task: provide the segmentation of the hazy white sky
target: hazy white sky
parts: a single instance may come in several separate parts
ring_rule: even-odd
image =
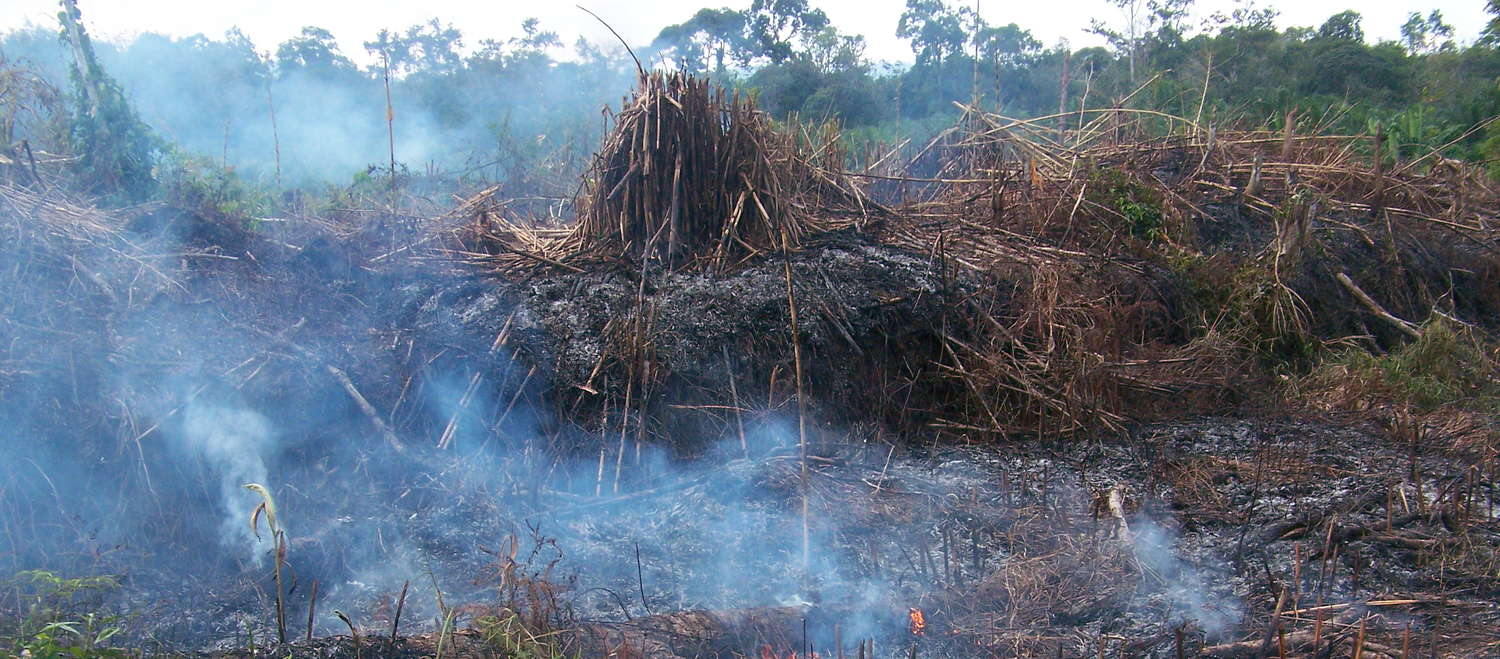
[[[435,17],[458,26],[470,47],[483,38],[504,39],[518,34],[520,21],[528,17],[540,18],[544,28],[557,31],[569,46],[580,34],[600,44],[615,44],[608,32],[575,6],[573,0],[535,2],[511,0],[425,0],[421,2],[386,0],[78,0],[87,26],[96,37],[120,41],[147,30],[181,36],[201,33],[215,37],[237,25],[264,50],[270,50],[308,24],[327,28],[338,38],[343,52],[359,61],[369,61],[361,44],[382,28],[399,29]],[[1317,26],[1336,12],[1352,8],[1363,13],[1365,30],[1370,39],[1395,39],[1408,13],[1439,8],[1462,42],[1473,41],[1485,23],[1484,0],[1258,0],[1257,5],[1279,9],[1281,25]],[[1122,14],[1106,0],[979,0],[980,13],[990,24],[1018,23],[1049,45],[1066,37],[1075,47],[1097,44],[1097,38],[1083,32],[1092,18],[1118,23]],[[876,60],[911,60],[910,48],[893,34],[905,0],[810,0],[813,6],[823,9],[842,32],[864,34],[869,44],[868,56]],[[634,46],[644,46],[665,25],[681,22],[702,6],[749,6],[749,0],[582,0],[583,4],[611,23]],[[54,26],[57,0],[0,0],[0,32],[31,24]],[[1197,0],[1199,18],[1233,6],[1233,0]]]

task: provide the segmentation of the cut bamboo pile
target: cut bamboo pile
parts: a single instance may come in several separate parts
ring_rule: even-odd
[[[809,235],[858,222],[876,208],[843,172],[844,153],[834,126],[806,127],[795,121],[779,124],[757,109],[751,99],[680,72],[642,76],[638,90],[614,119],[614,128],[594,158],[575,203],[578,221],[570,232],[541,233],[499,218],[487,198],[493,190],[463,203],[483,228],[461,237],[459,251],[504,270],[530,265],[595,260],[652,261],[674,268],[725,270],[758,256],[800,247]]]
[[[634,257],[660,259],[673,268],[704,259],[719,268],[780,247],[784,236],[794,247],[815,229],[816,214],[842,197],[859,195],[841,176],[842,153],[835,134],[823,135],[813,143],[803,143],[798,135],[778,127],[748,99],[710,83],[681,73],[643,76],[637,93],[616,118],[616,126],[597,155],[579,203],[578,236],[586,246],[608,245]]]
[[[989,436],[1071,433],[1220,406],[1266,384],[1258,357],[1363,336],[1392,348],[1434,314],[1493,324],[1500,310],[1500,192],[1479,170],[1429,154],[1392,163],[1380,136],[1338,136],[1288,117],[1285,130],[1230,130],[1150,110],[1119,107],[1020,120],[965,108],[959,123],[918,150],[892,149],[862,173],[846,173],[837,134],[777,125],[742,98],[689,76],[646,76],[598,154],[579,196],[577,223],[527,223],[491,195],[472,198],[456,213],[472,219],[448,241],[448,255],[506,275],[588,270],[600,263],[723,271],[786,250],[806,248],[827,232],[854,227],[870,241],[928,255],[955,285],[954,313],[931,328],[942,355],[934,364],[943,400],[921,401],[945,432]],[[904,203],[893,212],[876,205],[864,190],[898,186]]]

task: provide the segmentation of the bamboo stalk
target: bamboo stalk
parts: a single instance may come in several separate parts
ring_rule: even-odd
[[[310,642],[313,636],[314,622],[319,585],[318,580],[314,579],[312,583],[308,610],[306,636],[304,639]]]
[[[802,566],[804,570],[810,568],[809,487],[805,398],[803,388],[803,370],[797,306],[793,283],[790,255],[790,249],[787,237],[783,233],[782,238],[784,274],[786,282],[791,334],[794,362],[795,386],[798,411],[798,441],[800,472],[800,486],[802,529]]]
[[[398,598],[397,607],[393,618],[390,636],[390,643],[393,645],[397,642],[399,625],[403,609],[409,586],[409,580],[403,582],[403,587]]]

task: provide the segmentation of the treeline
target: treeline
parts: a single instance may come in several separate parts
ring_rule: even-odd
[[[757,95],[761,106],[779,117],[840,121],[852,141],[893,143],[905,138],[922,139],[956,119],[960,102],[1017,117],[1037,117],[1080,108],[1146,107],[1218,125],[1279,127],[1289,114],[1327,131],[1351,134],[1385,132],[1391,159],[1444,147],[1448,156],[1486,162],[1500,155],[1500,128],[1485,125],[1500,113],[1500,0],[1488,0],[1495,19],[1476,44],[1458,44],[1440,12],[1412,13],[1398,42],[1368,43],[1359,12],[1345,10],[1316,27],[1276,28],[1275,13],[1243,0],[1232,10],[1192,24],[1193,0],[1116,0],[1122,19],[1089,26],[1110,45],[1080,49],[1042,43],[1021,25],[991,25],[967,8],[946,0],[909,0],[894,31],[912,46],[912,64],[872,63],[862,36],[845,34],[807,0],[753,0],[748,7],[699,10],[634,52],[644,68],[683,68]],[[220,38],[143,35],[126,44],[94,44],[97,59],[160,142],[158,171],[216,167],[293,185],[347,181],[389,170],[393,149],[397,175],[438,173],[556,195],[567,194],[606,124],[600,110],[630,92],[637,65],[623,49],[602,49],[580,39],[569,49],[558,34],[529,19],[509,39],[468,43],[460,28],[436,19],[401,31],[382,31],[364,44],[367,66],[358,66],[325,28],[311,27],[269,51],[235,30]],[[36,27],[0,37],[0,55],[6,67],[34,70],[73,97],[81,97],[76,60],[57,31]],[[27,122],[15,119],[2,137],[11,143],[26,136]]]

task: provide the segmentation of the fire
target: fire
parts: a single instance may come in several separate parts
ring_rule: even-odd
[[[915,607],[909,607],[910,631],[911,635],[920,636],[925,635],[925,632],[927,624],[923,612],[919,609]]]

